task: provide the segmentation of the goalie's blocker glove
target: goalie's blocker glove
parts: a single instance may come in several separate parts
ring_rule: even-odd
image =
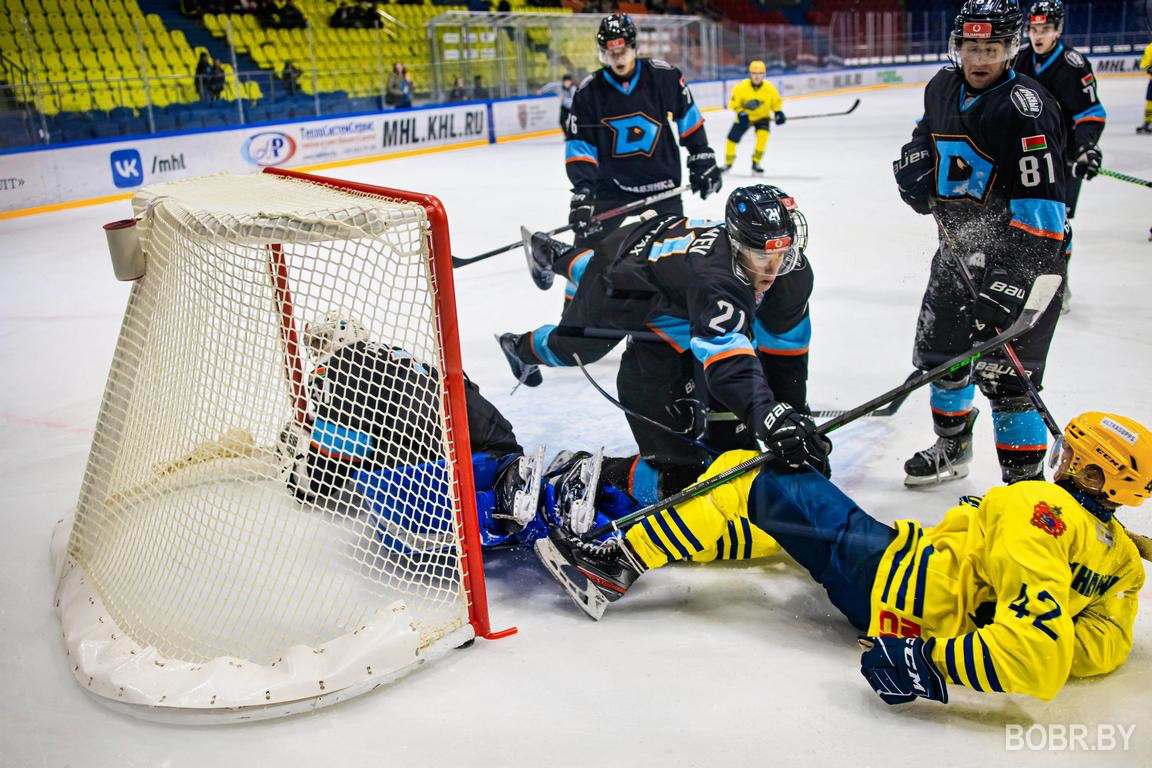
[[[864,652],[861,659],[861,673],[885,703],[892,705],[910,702],[918,698],[924,698],[944,703],[948,702],[947,688],[943,677],[930,656],[935,639],[884,637],[867,637],[859,639]]]
[[[831,443],[819,433],[811,418],[784,403],[776,403],[756,426],[755,432],[759,450],[771,452],[775,456],[777,465],[797,469],[806,464],[815,469],[826,477],[831,476],[828,459]]]
[[[926,138],[915,138],[902,147],[900,159],[893,162],[893,171],[901,197],[913,210],[923,215],[931,214],[931,196],[933,189],[933,174],[935,166],[931,144]]]

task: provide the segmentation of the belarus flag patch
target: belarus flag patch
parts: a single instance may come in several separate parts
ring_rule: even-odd
[[[1038,151],[1047,149],[1047,143],[1044,135],[1037,135],[1035,136],[1023,137],[1021,140],[1023,152],[1027,152]]]

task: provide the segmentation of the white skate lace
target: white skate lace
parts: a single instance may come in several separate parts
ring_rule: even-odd
[[[927,449],[920,451],[917,455],[922,457],[933,465],[937,481],[942,477],[941,464],[950,473],[954,471],[954,464],[947,454],[946,448],[948,441],[955,440],[955,438],[950,438],[940,437],[935,444]]]

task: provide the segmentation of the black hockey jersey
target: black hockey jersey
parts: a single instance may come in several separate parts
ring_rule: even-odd
[[[639,58],[633,78],[622,84],[605,68],[590,75],[582,82],[574,97],[566,133],[566,169],[573,188],[589,186],[600,199],[625,199],[644,196],[681,186],[681,159],[675,143],[676,139],[691,153],[709,151],[703,117],[678,69],[660,60]]]
[[[779,277],[768,292],[759,298],[735,264],[724,223],[676,217],[666,217],[635,225],[606,274],[610,288],[632,293],[646,288],[654,295],[645,324],[679,353],[692,353],[703,368],[710,394],[750,426],[761,420],[775,398],[757,355],[800,356],[807,352],[809,336],[808,301],[812,287],[812,275],[807,266]]]
[[[1054,98],[1034,80],[1009,69],[997,83],[981,92],[969,92],[962,74],[952,66],[938,72],[925,88],[924,113],[912,135],[930,140],[936,163],[932,189],[936,218],[951,242],[969,253],[983,252],[987,268],[1000,267],[1023,285],[1029,285],[1036,276],[1047,273],[1063,274],[1062,245],[1065,235],[1064,174],[1064,133],[1059,107]]]
[[[1030,47],[1024,48],[1017,57],[1015,68],[1018,73],[1032,77],[1045,87],[1059,104],[1063,118],[1066,141],[1065,158],[1070,164],[1083,152],[1097,144],[1104,129],[1107,114],[1098,97],[1096,80],[1091,65],[1082,54],[1061,42],[1047,55],[1038,57]]]

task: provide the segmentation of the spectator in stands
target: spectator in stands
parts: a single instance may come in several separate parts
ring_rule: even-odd
[[[412,90],[413,84],[410,76],[402,63],[396,61],[388,77],[385,98],[386,103],[396,108],[407,108],[412,106]]]
[[[511,7],[508,0],[500,0],[496,6],[495,11],[502,13],[511,13]]]
[[[334,28],[343,29],[353,28],[354,24],[354,17],[353,10],[345,0],[340,0],[337,8],[330,18],[329,23],[330,27]]]
[[[212,62],[206,52],[201,52],[195,71],[194,80],[198,96],[201,101],[208,100],[207,78],[212,66]]]
[[[463,78],[457,77],[453,82],[451,89],[448,96],[448,100],[452,102],[464,101],[467,97],[465,88]]]
[[[478,100],[486,100],[491,98],[490,91],[484,84],[482,75],[476,75],[474,78],[473,93],[472,98]]]
[[[303,13],[289,0],[274,0],[266,5],[257,14],[262,27],[269,29],[286,29],[305,28],[307,23]]]
[[[303,72],[290,60],[286,60],[281,71],[280,78],[284,87],[285,91],[289,97],[294,97],[299,91],[299,79]]]
[[[220,99],[225,86],[226,76],[222,62],[218,58],[214,58],[206,74],[205,81],[208,100],[214,102]]]

